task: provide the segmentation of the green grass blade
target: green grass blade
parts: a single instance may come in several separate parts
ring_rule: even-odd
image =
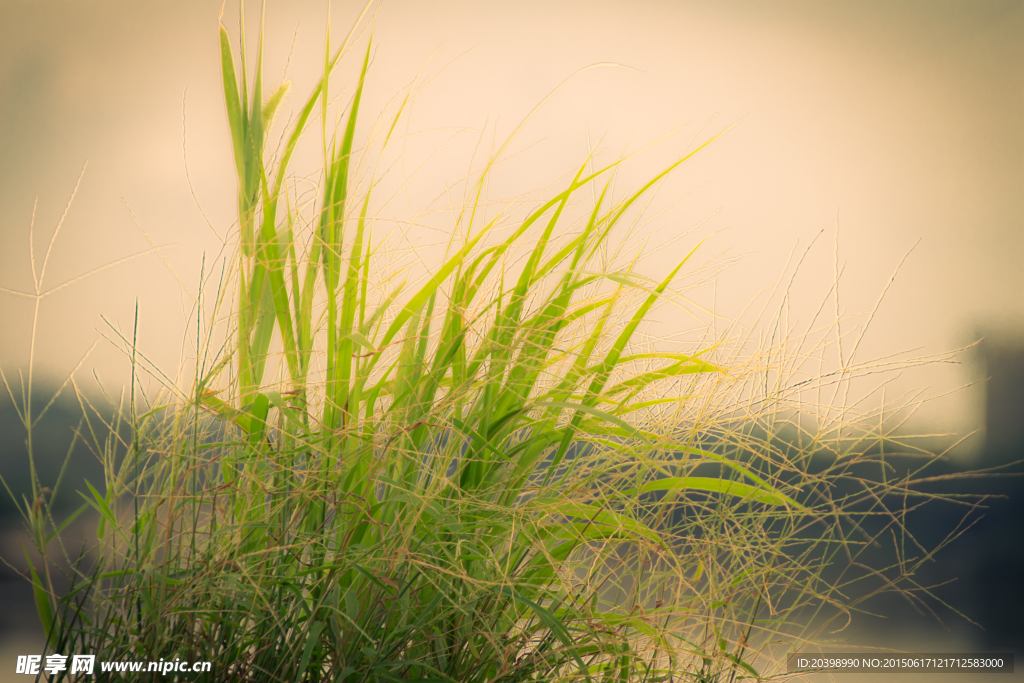
[[[238,88],[233,56],[228,35],[225,27],[220,25],[220,40],[223,84],[229,127],[231,135],[236,167],[240,171],[244,168],[243,155],[243,146],[244,134]]]
[[[317,644],[324,625],[322,621],[313,621],[309,628],[299,664],[297,674],[301,679],[305,678],[311,656],[314,648]]]
[[[40,622],[47,637],[52,639],[55,634],[54,629],[54,621],[55,621],[53,609],[48,592],[44,588],[33,563],[26,550],[25,555],[30,574],[34,602]]]
[[[262,117],[268,127],[275,116],[278,108],[289,90],[291,85],[289,81],[285,81],[274,92],[263,106]]]
[[[637,489],[624,489],[623,494],[628,496],[655,491],[669,491],[674,492],[686,490],[696,490],[717,493],[777,506],[785,506],[795,510],[805,510],[807,509],[791,498],[775,490],[724,479],[703,477],[677,477],[651,481]]]

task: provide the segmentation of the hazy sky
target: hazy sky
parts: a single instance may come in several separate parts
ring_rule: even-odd
[[[628,188],[697,141],[737,124],[660,188],[648,225],[655,246],[699,225],[673,248],[651,250],[650,272],[661,273],[675,253],[709,234],[700,263],[742,257],[703,292],[703,302],[728,318],[779,278],[794,247],[799,251],[824,229],[797,282],[792,318],[811,317],[832,284],[837,221],[843,311],[848,314],[871,310],[902,258],[914,248],[879,308],[860,354],[866,359],[908,349],[927,355],[967,344],[989,329],[1012,335],[1023,331],[1024,292],[1024,4],[1016,1],[590,2],[548,0],[544,2],[385,2],[378,12],[364,112],[376,112],[417,75],[437,76],[420,91],[403,132],[410,168],[429,150],[441,150],[412,181],[403,201],[424,203],[466,170],[480,130],[489,125],[504,137],[569,74],[597,62],[629,66],[589,70],[569,80],[522,130],[511,150],[518,153],[492,186],[492,195],[513,197],[548,185],[575,167],[598,138],[611,155],[636,150],[678,129],[624,172],[619,186]],[[30,291],[28,227],[36,196],[36,265],[84,164],[89,164],[47,269],[44,289],[149,248],[149,243],[177,245],[104,271],[44,299],[36,351],[41,372],[66,375],[105,328],[100,315],[129,329],[136,297],[140,308],[140,347],[171,372],[177,363],[187,302],[175,275],[194,290],[204,250],[210,264],[233,220],[235,182],[218,68],[217,2],[54,1],[4,0],[0,8],[0,287]],[[323,47],[326,2],[269,3],[266,65],[269,81],[278,83],[291,50],[289,113],[317,79]],[[14,371],[27,363],[32,302],[1,293],[0,367]],[[965,365],[937,367],[905,375],[901,390],[929,387],[935,395],[979,378],[981,369],[966,355]],[[980,417],[976,388],[937,402],[922,415],[943,428],[973,429]],[[84,363],[115,386],[129,371],[121,354],[103,341]],[[358,11],[353,3],[333,3],[333,38],[341,39]],[[237,5],[229,4],[223,17],[237,41]],[[438,236],[427,230],[409,242],[436,243]],[[185,159],[201,212],[185,179]],[[258,3],[248,7],[254,29]]]

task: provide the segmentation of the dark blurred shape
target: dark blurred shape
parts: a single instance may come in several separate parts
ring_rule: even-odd
[[[932,501],[909,513],[905,524],[920,548],[934,549],[956,536],[913,574],[915,583],[930,590],[941,602],[928,601],[916,611],[905,600],[894,600],[891,593],[876,598],[869,606],[870,611],[888,616],[885,620],[869,620],[881,640],[909,627],[934,623],[937,616],[947,628],[964,628],[964,616],[982,628],[968,626],[967,631],[981,645],[994,651],[1007,648],[1019,651],[1024,641],[1024,516],[1024,398],[1024,339],[1003,334],[988,334],[978,348],[979,374],[985,378],[985,445],[978,458],[967,464],[952,460],[936,462],[919,476],[933,480],[912,489],[942,496],[945,500]],[[917,544],[906,542],[905,547],[914,548]],[[932,452],[942,451],[938,443]]]
[[[1018,466],[1001,475],[987,478],[955,480],[928,488],[938,493],[974,494],[978,507],[967,514],[965,506],[951,502],[926,506],[915,516],[911,529],[925,548],[934,547],[955,529],[967,529],[935,556],[935,560],[916,577],[922,585],[940,586],[934,592],[949,605],[979,625],[984,630],[976,635],[977,640],[992,649],[1019,648],[1024,641],[1024,580],[1024,533],[1024,477],[1018,476],[1022,469]],[[951,614],[940,615],[950,626],[959,620]],[[978,463],[977,468],[990,467],[990,463]],[[952,466],[951,473],[962,469]]]
[[[988,379],[985,386],[985,461],[988,466],[1016,461],[1024,458],[1024,341],[989,335],[979,346],[985,375]]]
[[[44,409],[56,391],[56,387],[40,383],[34,388],[32,403],[33,420],[38,419],[33,428],[33,453],[39,485],[55,492],[49,498],[53,515],[58,523],[85,503],[79,491],[87,492],[86,480],[101,492],[106,488],[103,467],[92,436],[102,443],[109,435],[108,425],[113,411],[107,410],[102,417],[90,413],[92,435],[82,420],[82,408],[70,390],[65,390],[43,414]],[[24,509],[27,500],[31,504],[33,491],[24,424],[8,395],[0,399],[0,474],[10,491],[0,488],[0,580],[0,641],[13,636],[43,639],[29,583],[22,573],[26,568],[23,546],[32,549],[32,545],[25,535],[25,524],[18,512],[18,506]],[[61,535],[72,550],[87,540],[81,527],[71,526]],[[55,581],[62,586],[65,577],[58,571]],[[74,438],[78,428],[87,440]],[[61,484],[56,486],[63,467],[64,471]]]
[[[963,549],[973,555],[971,581],[977,594],[977,613],[987,631],[987,641],[994,645],[1021,646],[1024,642],[1024,565],[1024,433],[1024,338],[990,335],[979,346],[987,380],[985,394],[986,436],[984,454],[979,468],[1007,466],[1008,476],[994,482],[991,493],[1005,495],[1005,499],[992,501],[992,506],[972,535],[976,542],[975,548]]]
[[[87,491],[86,480],[100,491],[104,491],[104,474],[102,464],[87,426],[81,422],[82,410],[77,400],[67,391],[63,392],[44,414],[43,410],[55,392],[54,387],[37,386],[33,392],[32,409],[33,420],[38,419],[33,429],[33,450],[36,471],[40,486],[55,492],[51,500],[54,513],[68,513],[84,503],[77,491]],[[18,514],[15,502],[24,508],[26,498],[30,500],[32,495],[31,470],[28,456],[26,431],[15,406],[8,397],[0,403],[0,474],[10,491],[0,490],[0,517],[9,517]],[[106,440],[108,433],[103,420],[109,422],[109,415],[102,420],[93,413],[89,418],[97,440]],[[82,434],[89,442],[79,438],[72,448],[75,434],[81,423]],[[67,464],[59,488],[57,482],[66,460]]]

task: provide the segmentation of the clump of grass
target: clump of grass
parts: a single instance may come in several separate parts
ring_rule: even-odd
[[[821,425],[799,445],[778,440],[789,384],[772,385],[756,398],[745,389],[765,368],[723,363],[717,344],[665,352],[637,349],[635,334],[656,303],[673,301],[673,285],[696,246],[660,282],[605,265],[605,250],[614,230],[658,181],[711,142],[700,144],[631,193],[615,199],[611,182],[617,163],[594,170],[588,158],[564,187],[512,225],[502,215],[484,222],[482,195],[493,159],[479,175],[440,265],[415,288],[380,270],[371,212],[374,181],[353,180],[354,144],[371,47],[367,44],[341,126],[330,129],[330,78],[353,34],[333,53],[326,47],[323,74],[272,156],[265,141],[288,84],[264,97],[261,39],[252,80],[247,78],[244,43],[237,60],[221,26],[221,67],[238,183],[238,246],[233,270],[196,307],[208,330],[197,342],[196,378],[141,411],[130,401],[131,441],[98,444],[107,465],[105,486],[87,497],[100,516],[93,566],[80,565],[71,589],[59,595],[32,569],[39,610],[52,650],[96,653],[100,659],[209,661],[211,672],[187,676],[198,681],[721,681],[760,677],[758,656],[782,635],[798,644],[808,610],[839,605],[845,586],[827,582],[824,570],[861,547],[850,538],[858,515],[881,514],[882,506],[855,507],[899,490],[904,481],[872,481],[857,497],[832,498],[830,483],[876,457],[834,439],[834,425]],[[315,213],[304,214],[290,184],[289,161],[318,108],[324,160]],[[844,448],[841,465],[816,470],[811,455],[825,447]],[[218,352],[210,327],[224,318],[230,328]],[[406,104],[402,102],[382,137],[386,147]],[[594,199],[579,222],[567,218],[587,196]],[[38,508],[25,512],[36,530],[48,523]],[[122,337],[135,359],[134,338]]]

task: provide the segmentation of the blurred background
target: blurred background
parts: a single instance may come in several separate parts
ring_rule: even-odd
[[[780,1],[619,1],[421,2],[389,0],[377,10],[364,112],[378,112],[415,78],[420,85],[402,131],[402,183],[390,207],[423,220],[396,224],[410,247],[427,249],[444,238],[445,189],[467,173],[473,153],[486,155],[567,77],[590,64],[615,63],[574,75],[523,125],[490,187],[491,196],[509,198],[549,186],[599,147],[612,156],[647,149],[622,172],[619,188],[633,187],[696,143],[730,129],[663,184],[639,229],[650,236],[648,271],[661,272],[683,247],[657,248],[682,234],[686,250],[707,235],[699,263],[727,266],[693,298],[725,319],[739,319],[807,253],[796,280],[789,320],[807,326],[838,277],[843,328],[856,336],[878,305],[858,352],[860,359],[925,357],[982,342],[945,363],[913,368],[892,379],[887,395],[928,399],[906,422],[910,432],[968,437],[954,450],[951,468],[996,466],[1024,458],[1024,4],[1014,0]],[[183,334],[205,254],[208,274],[236,217],[236,187],[220,79],[216,0],[141,3],[128,0],[3,0],[0,11],[0,365],[16,397],[29,367],[34,304],[32,254],[38,276],[50,238],[80,177],[80,185],[49,255],[41,292],[72,282],[42,299],[36,328],[33,377],[40,408],[72,371],[82,391],[118,396],[131,372],[122,348],[103,339],[132,329],[137,302],[139,349],[172,377],[187,354]],[[1021,647],[1021,514],[1019,479],[972,482],[975,491],[1003,495],[936,568],[936,583],[958,577],[957,607],[976,623],[944,613],[942,622],[888,604],[889,620],[863,618],[838,638],[870,644],[902,636],[920,645],[975,651]],[[302,0],[267,5],[266,81],[273,87],[285,76],[293,82],[281,121],[303,101],[321,73],[327,2]],[[35,610],[16,573],[23,566],[13,505],[2,503],[0,603],[0,680],[14,668],[11,653],[37,638]],[[77,421],[73,402],[58,401],[42,425],[40,479],[55,479]],[[0,471],[16,493],[27,486],[23,431],[6,393],[0,397]],[[335,1],[329,11],[334,45],[346,35],[363,6]],[[96,458],[82,449],[74,453],[67,481],[99,480]],[[223,18],[237,46],[239,6],[229,1]],[[668,339],[680,323],[666,315],[653,332]],[[253,52],[260,5],[246,7]],[[935,512],[935,534],[963,514]],[[318,157],[309,149],[295,169],[313,171]],[[359,57],[354,52],[342,70],[351,73]],[[334,92],[350,97],[343,75]],[[357,146],[373,118],[364,116]]]

